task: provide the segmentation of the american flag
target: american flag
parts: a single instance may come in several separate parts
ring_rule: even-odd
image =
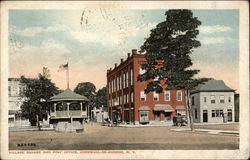
[[[61,64],[59,67],[58,72],[63,71],[68,69],[68,63],[66,64]]]

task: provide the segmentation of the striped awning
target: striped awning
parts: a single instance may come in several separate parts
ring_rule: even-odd
[[[186,110],[185,106],[183,105],[178,105],[178,107],[177,105],[175,109],[178,110]]]
[[[141,111],[146,110],[146,111],[150,110],[149,106],[140,106],[139,109]]]
[[[154,111],[161,111],[170,112],[174,111],[174,110],[171,105],[165,104],[156,104],[154,108]]]

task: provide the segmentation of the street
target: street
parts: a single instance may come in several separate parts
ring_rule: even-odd
[[[138,128],[112,127],[103,126],[94,123],[92,124],[84,124],[84,132],[80,133],[63,133],[52,131],[31,131],[13,132],[9,132],[9,149],[12,150],[118,150],[122,149],[143,150],[180,150],[185,149],[192,150],[199,149],[206,150],[235,149],[239,149],[239,137],[233,136],[215,135],[192,133],[174,132],[169,129],[179,128],[171,126],[155,127],[142,127]],[[238,130],[238,124],[228,124],[220,127],[220,128],[232,130]],[[209,128],[213,129],[219,127],[219,125],[212,125],[210,126],[195,126],[195,128]]]

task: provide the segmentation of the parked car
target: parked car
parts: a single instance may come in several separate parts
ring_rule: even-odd
[[[176,126],[183,126],[187,125],[187,121],[184,116],[175,116],[173,119],[173,125]]]

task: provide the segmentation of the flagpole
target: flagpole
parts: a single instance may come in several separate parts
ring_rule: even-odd
[[[69,65],[67,61],[68,68],[67,66],[67,89],[69,89]]]

